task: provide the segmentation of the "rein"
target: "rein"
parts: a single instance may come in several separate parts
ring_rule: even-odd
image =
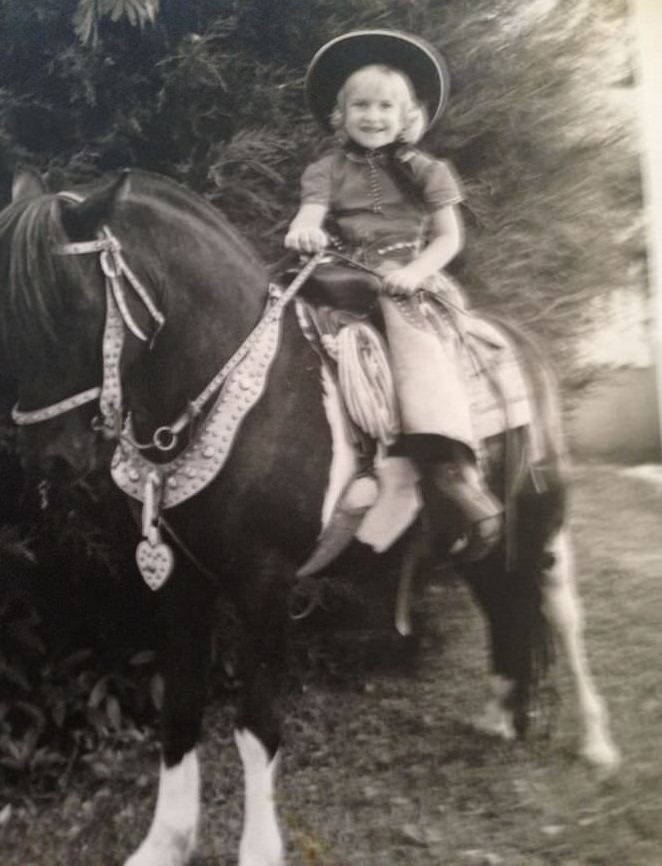
[[[254,329],[209,383],[196,399],[190,402],[186,410],[172,425],[159,428],[154,435],[154,445],[158,436],[171,435],[171,440],[167,446],[161,444],[162,450],[170,450],[176,443],[179,435],[191,420],[198,416],[203,408],[219,389],[228,376],[246,356],[262,336],[269,326],[279,315],[317,266],[326,253],[321,252],[313,256],[301,270],[286,290],[276,295],[276,287],[270,285],[270,301],[266,311]]]

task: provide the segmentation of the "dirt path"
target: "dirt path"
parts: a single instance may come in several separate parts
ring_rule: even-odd
[[[279,807],[291,854],[288,866],[658,866],[662,863],[662,760],[659,742],[662,707],[659,661],[662,649],[662,545],[660,541],[662,485],[608,466],[578,470],[573,508],[581,588],[588,614],[588,642],[595,672],[612,713],[614,733],[624,753],[624,767],[616,778],[601,781],[574,758],[576,730],[567,680],[561,671],[555,678],[563,699],[551,740],[540,735],[528,744],[506,745],[475,734],[467,723],[484,698],[485,661],[482,625],[462,586],[433,586],[425,600],[433,614],[418,674],[400,677],[362,670],[345,673],[340,685],[311,684],[292,704],[280,777]],[[95,780],[82,769],[73,776],[68,797],[33,809],[16,808],[0,832],[0,866],[116,866],[149,825],[157,754],[143,745],[119,754],[107,780]],[[235,862],[240,826],[241,775],[231,737],[229,711],[214,706],[209,715],[203,757],[205,808],[201,849],[194,866],[229,866]]]

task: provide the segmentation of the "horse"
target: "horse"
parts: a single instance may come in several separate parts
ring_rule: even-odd
[[[171,179],[134,169],[69,192],[48,193],[37,174],[25,170],[15,177],[13,199],[0,214],[1,333],[5,370],[16,392],[19,451],[26,465],[84,473],[108,460],[99,444],[109,441],[117,446],[110,467],[142,526],[143,575],[157,593],[164,639],[159,657],[165,684],[162,713],[160,776],[152,825],[124,866],[184,866],[194,854],[200,810],[200,774],[197,754],[209,671],[213,602],[219,590],[233,603],[243,623],[242,694],[236,717],[235,740],[244,769],[245,809],[239,852],[239,866],[281,866],[286,857],[275,806],[275,775],[281,748],[281,721],[277,706],[294,595],[301,584],[301,574],[354,470],[343,440],[341,402],[327,363],[302,330],[293,296],[280,295],[256,252],[215,207]],[[583,640],[581,606],[575,581],[565,508],[564,455],[553,391],[540,359],[527,355],[541,404],[547,404],[546,484],[527,470],[514,498],[520,505],[509,550],[504,540],[481,561],[463,561],[452,553],[453,532],[432,548],[433,559],[453,559],[486,617],[492,660],[491,691],[480,726],[507,739],[525,731],[532,684],[548,658],[543,650],[551,632],[570,662],[582,726],[582,754],[595,765],[610,769],[619,762],[604,702],[592,679]],[[354,569],[407,585],[422,529],[419,520],[383,552],[354,538],[340,556],[344,572]],[[504,447],[495,449],[492,482],[502,496]],[[331,561],[320,573],[333,576],[339,568]]]

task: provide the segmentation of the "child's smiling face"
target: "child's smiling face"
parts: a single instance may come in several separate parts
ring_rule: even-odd
[[[397,74],[386,74],[374,69],[365,69],[354,73],[345,84],[344,130],[351,139],[360,145],[371,150],[393,143],[403,130],[405,113],[411,100],[406,82]]]

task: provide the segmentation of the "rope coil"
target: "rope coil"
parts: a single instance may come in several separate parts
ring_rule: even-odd
[[[348,412],[355,424],[370,436],[387,446],[394,442],[400,430],[396,395],[392,375],[383,340],[372,327],[360,322],[346,324],[337,334],[337,350],[338,378]]]

